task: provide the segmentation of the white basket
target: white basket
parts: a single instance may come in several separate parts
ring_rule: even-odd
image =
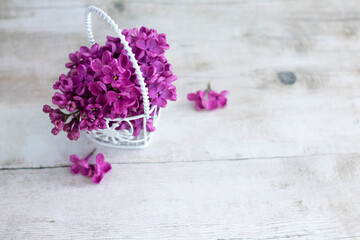
[[[91,19],[92,13],[95,13],[105,20],[116,33],[124,47],[132,63],[139,82],[142,93],[144,109],[144,114],[134,116],[125,118],[118,118],[114,119],[106,118],[106,124],[108,128],[90,131],[86,131],[86,136],[92,141],[98,144],[109,147],[126,149],[143,148],[149,144],[154,132],[148,132],[146,126],[147,119],[153,118],[153,125],[157,127],[157,122],[160,116],[160,108],[158,109],[156,105],[150,109],[148,90],[145,84],[143,76],[137,61],[127,41],[116,23],[102,10],[94,6],[89,6],[86,21],[87,36],[91,45],[95,44],[92,28]],[[134,132],[134,128],[130,120],[141,119],[143,120],[143,129],[137,137],[133,136]],[[122,122],[126,122],[130,125],[130,129],[116,130],[116,129]]]

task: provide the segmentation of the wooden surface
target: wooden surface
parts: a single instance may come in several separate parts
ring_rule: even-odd
[[[221,240],[260,239],[360,239],[360,61],[357,56],[360,51],[360,10],[358,0],[305,0],[301,1],[269,0],[220,0],[94,1],[74,0],[48,1],[2,0],[0,6],[0,239],[217,239]],[[83,177],[70,175],[68,155],[76,153],[83,156],[95,146],[82,136],[77,142],[69,142],[64,134],[55,137],[50,134],[51,126],[47,116],[41,112],[42,104],[49,103],[53,92],[51,86],[64,69],[68,53],[87,43],[84,20],[87,4],[94,4],[106,11],[124,28],[149,26],[166,33],[171,46],[167,56],[179,78],[177,82],[179,101],[170,104],[163,113],[154,140],[149,148],[142,150],[116,150],[97,147],[113,165],[113,170],[105,178],[103,183],[96,186]],[[209,80],[214,90],[230,89],[228,108],[219,111],[198,113],[186,99],[186,94],[206,87]],[[95,20],[95,38],[104,43],[106,34],[112,34],[100,20]],[[296,75],[294,84],[284,84],[284,76]]]

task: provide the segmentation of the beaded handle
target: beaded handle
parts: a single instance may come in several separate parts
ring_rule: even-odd
[[[127,41],[118,26],[111,18],[111,17],[102,10],[92,5],[88,7],[88,11],[86,19],[86,30],[89,41],[91,45],[95,44],[94,35],[93,35],[91,19],[92,13],[95,13],[105,20],[115,32],[117,34],[124,46],[125,51],[126,50],[132,64],[135,69],[135,72],[139,81],[143,99],[144,109],[144,114],[146,119],[150,118],[150,108],[148,90],[145,84],[143,76],[138,63]]]

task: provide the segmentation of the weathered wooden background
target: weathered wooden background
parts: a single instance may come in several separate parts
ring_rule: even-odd
[[[0,239],[220,239],[224,240],[259,239],[360,239],[360,63],[358,55],[360,51],[360,2],[356,0],[272,0],[178,0],[134,1],[36,0],[1,0],[0,8]],[[68,53],[87,43],[84,20],[86,8],[91,3],[107,11],[122,28],[149,26],[167,34],[171,48],[166,55],[180,79],[176,82],[179,98],[164,111],[155,137],[150,147],[144,150],[130,151],[98,148],[114,166],[101,185],[93,185],[88,179],[70,174],[68,156],[74,153],[83,156],[95,146],[83,137],[77,142],[69,142],[64,134],[55,137],[50,134],[51,126],[47,116],[41,112],[42,104],[49,103],[53,92],[51,86],[64,69]],[[186,93],[205,88],[209,81],[215,90],[230,89],[228,108],[219,111],[198,113],[186,99]],[[95,18],[95,36],[100,43],[105,41],[106,34],[113,34],[101,20]],[[291,76],[296,76],[295,84],[283,84]]]

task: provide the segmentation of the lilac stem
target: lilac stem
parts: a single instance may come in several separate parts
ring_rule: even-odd
[[[210,91],[211,91],[211,87],[209,82],[208,81],[207,92]]]
[[[79,110],[74,112],[73,112],[69,114],[64,113],[62,112],[63,115],[65,119],[65,123],[69,117],[76,114],[80,112]],[[79,113],[79,115],[77,117],[81,115]]]
[[[76,114],[80,112],[80,110],[67,114],[66,115],[70,116]]]
[[[95,147],[91,153],[89,153],[89,155],[84,159],[87,163],[88,161],[93,154],[96,150],[96,149]]]

